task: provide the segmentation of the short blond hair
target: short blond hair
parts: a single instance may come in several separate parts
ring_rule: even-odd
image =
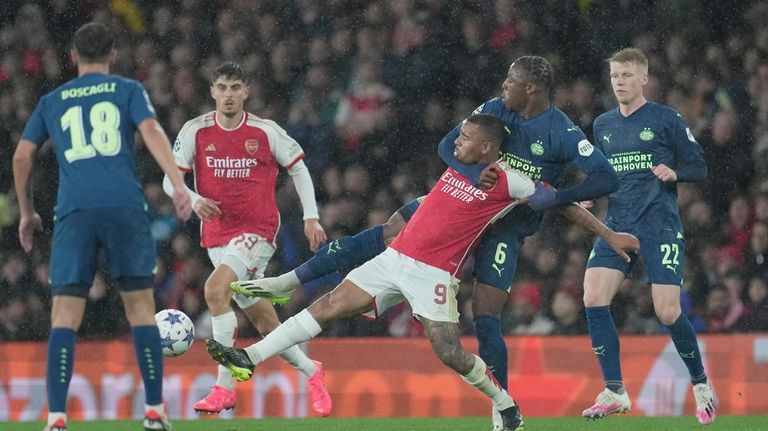
[[[633,63],[642,66],[647,72],[648,66],[648,60],[645,54],[641,50],[637,48],[632,47],[630,48],[625,48],[616,52],[610,57],[605,61],[608,63]]]

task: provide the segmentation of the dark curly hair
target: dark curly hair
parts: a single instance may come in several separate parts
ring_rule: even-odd
[[[523,56],[516,59],[510,66],[510,70],[526,81],[531,82],[541,87],[545,92],[550,90],[554,77],[554,71],[550,63],[544,57],[538,56]]]

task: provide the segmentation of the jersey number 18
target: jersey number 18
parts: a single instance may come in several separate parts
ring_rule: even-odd
[[[105,101],[94,104],[87,116],[92,129],[90,136],[90,143],[86,140],[82,105],[71,106],[61,117],[61,125],[63,132],[69,130],[72,147],[64,151],[64,156],[69,163],[79,160],[95,157],[97,153],[103,156],[114,156],[120,152],[121,144],[121,135],[118,130],[120,123],[120,112],[113,102]]]

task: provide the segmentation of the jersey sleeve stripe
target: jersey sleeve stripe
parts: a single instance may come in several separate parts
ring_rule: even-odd
[[[304,159],[305,155],[306,154],[302,153],[295,159],[286,166],[285,167],[286,171],[290,169],[297,163],[301,160]]]

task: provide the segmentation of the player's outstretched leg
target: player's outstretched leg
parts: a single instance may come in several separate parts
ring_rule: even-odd
[[[586,409],[582,412],[582,416],[588,419],[601,419],[610,414],[623,414],[628,412],[631,408],[631,402],[625,389],[621,395],[606,388],[598,395],[594,405]]]
[[[716,415],[716,407],[717,405],[716,396],[710,382],[695,384],[693,387],[694,396],[696,404],[696,417],[700,424],[704,425],[708,425],[714,422]]]
[[[249,358],[245,350],[231,347],[226,347],[221,344],[212,338],[208,338],[205,342],[208,353],[213,359],[228,370],[237,380],[242,382],[250,379],[253,373],[255,366]]]
[[[235,292],[243,295],[267,298],[274,303],[283,303],[287,301],[296,289],[303,284],[332,273],[336,271],[349,269],[369,260],[385,250],[384,225],[376,225],[353,236],[344,236],[325,245],[318,250],[314,256],[294,270],[277,277],[271,277],[233,283],[230,288]]]

